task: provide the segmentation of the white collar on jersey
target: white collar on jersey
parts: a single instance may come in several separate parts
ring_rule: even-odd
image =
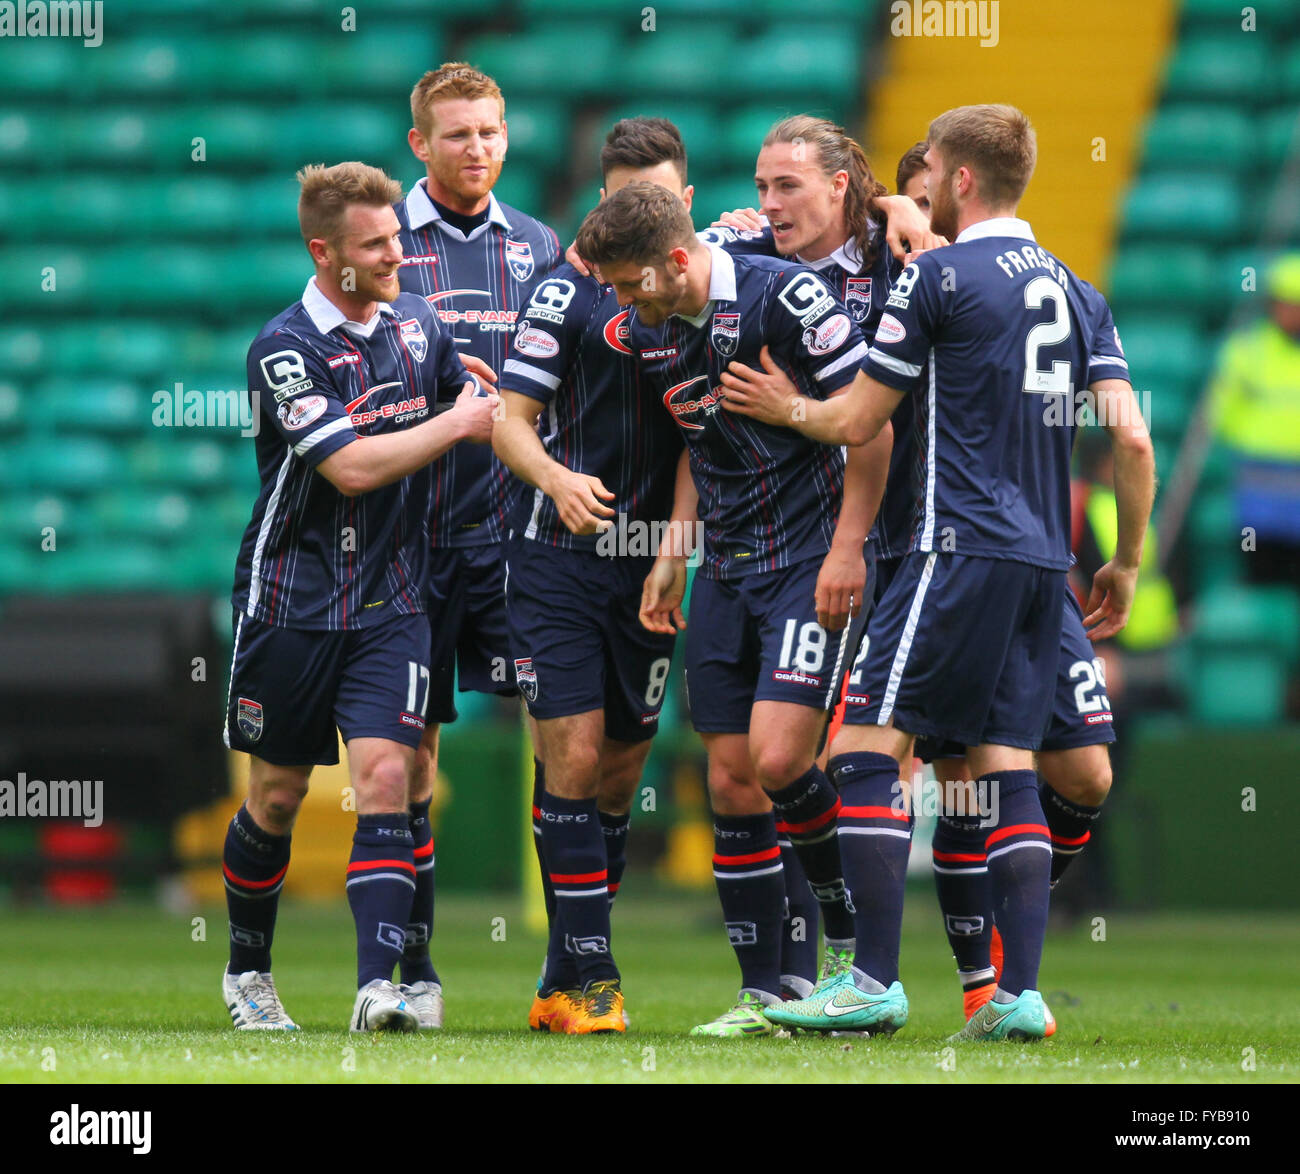
[[[487,220],[466,237],[459,229],[445,221],[427,192],[424,179],[415,184],[405,199],[408,222],[412,230],[420,229],[431,223],[436,223],[441,230],[462,241],[472,240],[483,233],[490,224],[495,224],[510,232],[511,226],[494,194],[489,192],[489,215]]]
[[[348,319],[345,314],[324,295],[313,276],[307,283],[302,298],[302,303],[316,328],[324,335],[341,326],[351,334],[364,338],[370,338],[385,313],[396,317],[398,311],[388,302],[378,302],[378,310],[367,323],[359,323]]]
[[[732,302],[736,300],[737,293],[735,263],[731,255],[724,250],[712,245],[705,245],[712,256],[708,300],[698,315],[674,314],[697,328],[701,327],[712,313],[716,302],[721,301]]]
[[[961,232],[953,243],[962,243],[973,240],[997,237],[1009,237],[1037,241],[1028,222],[1022,219],[1011,217],[994,217],[971,225]]]
[[[812,270],[820,272],[834,264],[838,265],[849,274],[859,273],[863,266],[864,259],[854,239],[850,237],[844,244],[825,257],[815,261],[806,260],[796,254],[794,259]]]

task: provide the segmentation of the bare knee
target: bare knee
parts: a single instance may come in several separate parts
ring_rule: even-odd
[[[355,779],[358,814],[373,814],[405,811],[409,798],[412,760],[399,753],[377,755],[367,762]]]
[[[1113,777],[1107,748],[1103,745],[1040,755],[1040,772],[1050,788],[1065,799],[1083,806],[1101,806],[1107,798],[1112,785]]]
[[[255,823],[273,835],[286,835],[290,833],[308,787],[307,777],[302,775],[273,773],[250,781],[249,793],[246,805]]]

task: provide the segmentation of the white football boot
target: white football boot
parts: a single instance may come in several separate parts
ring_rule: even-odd
[[[400,989],[389,980],[375,979],[358,991],[354,1007],[350,1028],[352,1032],[386,1031],[411,1032],[418,1030],[419,1022],[416,1013]]]
[[[231,1015],[235,1027],[242,1030],[298,1030],[297,1026],[286,1013],[281,1003],[270,972],[247,971],[237,975],[223,972],[223,999]]]

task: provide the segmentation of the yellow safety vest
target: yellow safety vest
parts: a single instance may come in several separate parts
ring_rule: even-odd
[[[1148,527],[1129,622],[1116,638],[1123,647],[1134,652],[1148,651],[1167,645],[1178,635],[1178,619],[1176,602],[1170,582],[1157,570],[1157,546],[1154,525]],[[1112,490],[1094,486],[1087,501],[1086,514],[1102,557],[1107,561],[1113,558],[1117,549],[1118,527],[1116,499]]]
[[[1231,337],[1225,346],[1214,381],[1212,403],[1216,436],[1235,452],[1256,459],[1289,462],[1300,461],[1300,344],[1285,334],[1273,321],[1266,319]]]

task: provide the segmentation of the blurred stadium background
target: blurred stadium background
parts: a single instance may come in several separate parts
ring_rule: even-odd
[[[422,173],[405,145],[410,85],[442,60],[467,60],[496,77],[506,95],[510,150],[497,195],[553,225],[566,241],[598,195],[598,145],[621,114],[664,114],[684,132],[701,227],[724,209],[753,204],[752,164],[763,131],[781,115],[808,110],[845,122],[891,189],[896,161],[940,110],[971,101],[1018,103],[1038,126],[1040,165],[1022,209],[1044,243],[1110,297],[1138,388],[1148,392],[1162,486],[1145,617],[1105,655],[1120,732],[1115,791],[1093,848],[1063,885],[1058,904],[1138,908],[1295,907],[1285,809],[1299,756],[1300,595],[1294,572],[1262,576],[1243,547],[1240,472],[1243,454],[1295,482],[1300,463],[1300,409],[1279,398],[1243,452],[1241,420],[1208,411],[1224,340],[1267,316],[1269,265],[1300,244],[1300,4],[1258,0],[1251,31],[1236,0],[1095,0],[1088,6],[1001,0],[997,40],[893,36],[886,0],[660,0],[652,6],[618,0],[359,0],[353,32],[341,29],[341,6],[306,0],[112,0],[99,48],[61,39],[0,39],[0,751],[0,779],[105,779],[105,823],[0,818],[0,886],[11,901],[97,902],[161,887],[175,902],[218,899],[221,836],[242,792],[241,765],[219,747],[230,635],[228,598],[235,553],[258,486],[252,447],[234,420],[158,426],[155,392],[242,389],[246,347],[263,322],[297,297],[311,269],[296,228],[294,170],[303,164],[357,158],[384,167],[408,188]],[[445,732],[437,829],[440,890],[516,890],[531,876],[518,705],[463,694],[462,720]],[[679,886],[711,886],[702,756],[674,696],[635,811],[631,873]],[[288,892],[338,900],[351,829],[343,769],[318,772],[297,829]],[[1300,342],[1268,369],[1286,374],[1300,406]],[[1224,410],[1253,411],[1249,394]]]

